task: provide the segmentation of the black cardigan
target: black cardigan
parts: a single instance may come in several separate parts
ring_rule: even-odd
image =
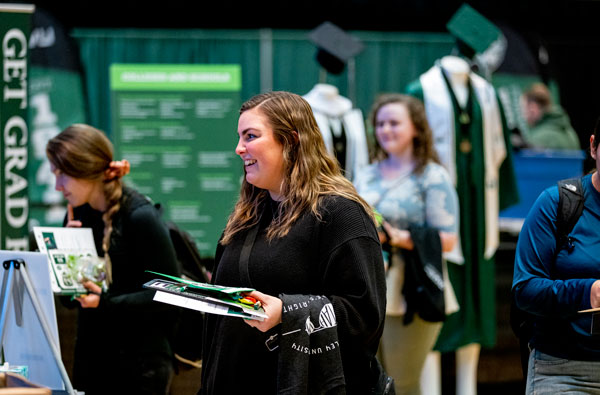
[[[275,296],[282,294],[295,295],[325,295],[332,303],[338,324],[337,328],[347,393],[368,394],[369,378],[369,364],[377,349],[383,328],[385,312],[385,277],[380,245],[374,224],[360,205],[344,198],[331,196],[323,199],[320,210],[322,221],[308,211],[293,225],[287,236],[267,243],[265,229],[272,219],[274,202],[270,200],[265,208],[256,241],[250,256],[248,267],[251,284],[242,283],[239,271],[239,256],[247,232],[240,232],[228,245],[217,247],[216,266],[213,277],[215,283],[230,286],[250,286],[262,292]],[[207,314],[204,337],[203,373],[201,394],[251,393],[275,394],[277,390],[277,375],[278,351],[269,352],[264,342],[280,329],[280,325],[265,334],[245,324],[242,319]]]

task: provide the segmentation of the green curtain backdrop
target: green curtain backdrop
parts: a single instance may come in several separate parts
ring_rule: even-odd
[[[79,43],[82,63],[84,69],[86,94],[89,108],[89,123],[111,134],[110,119],[109,68],[112,63],[151,63],[192,64],[242,64],[243,95],[260,90],[258,78],[259,72],[259,31],[243,31],[213,32],[178,30],[169,31],[161,30],[77,30],[72,33]]]
[[[242,68],[242,101],[264,90],[287,90],[303,95],[312,89],[315,84],[321,82],[337,86],[341,94],[352,99],[356,107],[360,108],[366,117],[371,103],[378,92],[403,91],[407,84],[429,68],[435,60],[451,52],[454,42],[450,35],[437,33],[349,32],[365,43],[365,48],[345,70],[342,74],[336,76],[324,73],[315,59],[316,47],[308,38],[308,31],[264,30],[186,30],[76,29],[73,34],[80,47],[89,117],[88,122],[104,130],[111,136],[109,83],[108,70],[112,63],[181,63],[204,64],[240,64]]]

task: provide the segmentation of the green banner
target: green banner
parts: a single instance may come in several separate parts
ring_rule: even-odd
[[[241,162],[234,151],[237,140],[236,128],[240,102],[241,80],[241,69],[239,65],[202,65],[116,64],[111,66],[112,116],[113,140],[117,154],[115,159],[126,159],[131,162],[132,172],[125,178],[125,182],[150,197],[165,208],[165,219],[172,221],[192,235],[202,255],[208,257],[214,256],[216,244],[239,193],[242,170]]]
[[[29,76],[29,116],[30,139],[28,169],[30,208],[30,226],[62,226],[66,205],[61,192],[55,190],[55,180],[45,153],[46,145],[49,139],[71,124],[85,122],[85,110],[81,80],[79,73],[69,70],[31,65]]]
[[[0,36],[2,44],[2,53],[0,59],[2,66],[2,76],[0,90],[2,97],[0,101],[0,164],[0,249],[9,250],[28,250],[28,224],[29,208],[27,175],[29,134],[27,125],[28,91],[28,42],[31,26],[31,15],[34,9],[33,5],[2,4],[0,8]]]

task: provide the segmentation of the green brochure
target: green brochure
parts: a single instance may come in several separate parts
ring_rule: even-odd
[[[178,277],[155,272],[146,271],[155,274],[168,278],[169,280],[158,279],[152,280],[144,284],[145,288],[157,290],[153,300],[207,313],[239,317],[247,319],[264,320],[267,316],[259,301],[245,294],[255,290],[251,288],[228,287],[197,282]]]

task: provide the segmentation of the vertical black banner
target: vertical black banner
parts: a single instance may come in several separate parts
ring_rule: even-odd
[[[11,250],[28,250],[28,225],[29,207],[27,174],[29,133],[27,124],[28,94],[28,61],[29,53],[28,40],[30,32],[31,15],[34,9],[34,5],[0,4],[0,34],[2,49],[0,60],[2,64],[2,77],[0,91],[2,98],[0,102],[0,218],[0,249]]]

